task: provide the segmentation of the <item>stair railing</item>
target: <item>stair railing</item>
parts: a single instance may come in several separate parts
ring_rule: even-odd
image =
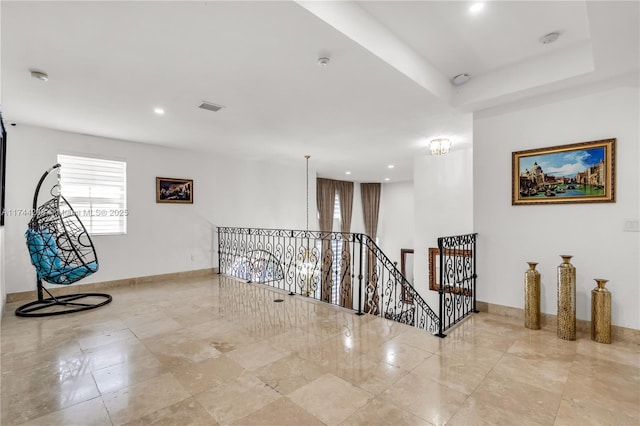
[[[371,238],[366,234],[275,229],[226,227],[218,227],[218,262],[219,272],[251,282],[261,283],[287,292],[291,295],[301,295],[355,310],[360,315],[367,313],[417,327],[444,338],[443,332],[463,317],[452,309],[453,297],[444,291],[440,293],[440,316],[436,314],[396,266]],[[443,309],[446,316],[446,324],[442,321]],[[444,265],[450,265],[446,259]],[[475,293],[475,277],[473,283]]]
[[[438,238],[439,266],[439,279],[438,283],[439,301],[439,328],[438,337],[445,337],[444,331],[458,323],[471,314],[478,312],[476,304],[476,248],[477,234],[470,234]]]

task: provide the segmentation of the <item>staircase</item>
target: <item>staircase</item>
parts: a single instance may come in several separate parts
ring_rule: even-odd
[[[433,310],[373,240],[366,234],[276,229],[218,227],[219,272],[252,282],[264,284],[287,292],[291,295],[301,295],[355,310],[359,314],[372,314],[419,328],[441,337],[445,336],[444,331],[454,325],[473,312],[477,312],[475,308],[475,246],[476,234],[439,238],[439,281],[439,301],[438,314]]]

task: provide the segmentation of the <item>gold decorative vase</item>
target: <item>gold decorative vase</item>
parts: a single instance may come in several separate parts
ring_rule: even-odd
[[[541,329],[540,322],[540,273],[535,269],[537,264],[536,262],[528,262],[529,268],[525,273],[525,315],[524,324],[526,328],[537,330]]]
[[[591,308],[592,312],[591,325],[591,339],[600,343],[610,344],[612,339],[611,338],[611,293],[604,287],[609,280],[603,279],[595,279],[598,286],[591,291],[592,301]]]
[[[557,337],[564,340],[576,340],[576,269],[570,262],[572,256],[566,255],[561,255],[563,263],[558,266],[557,308]]]

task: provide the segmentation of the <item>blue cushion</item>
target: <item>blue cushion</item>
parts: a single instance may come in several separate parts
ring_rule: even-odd
[[[76,266],[68,266],[60,268],[46,278],[47,282],[58,284],[69,284],[77,281],[87,276],[92,274],[98,270],[98,265],[96,262],[92,262],[86,265]]]
[[[56,284],[70,284],[90,275],[98,270],[98,266],[97,262],[92,262],[86,265],[71,265],[63,266],[60,258],[58,255],[58,249],[55,238],[48,231],[43,229],[38,232],[28,228],[25,234],[32,263],[36,270],[39,279]]]
[[[46,230],[41,230],[40,233],[27,228],[26,234],[27,244],[31,258],[31,262],[36,269],[39,278],[43,278],[53,271],[61,268],[61,261],[58,255],[57,245],[54,237]]]

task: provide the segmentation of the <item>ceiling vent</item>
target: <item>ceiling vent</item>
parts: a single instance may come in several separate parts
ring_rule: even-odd
[[[200,109],[208,110],[211,111],[216,112],[223,108],[223,106],[212,103],[211,102],[203,101],[199,106]]]

